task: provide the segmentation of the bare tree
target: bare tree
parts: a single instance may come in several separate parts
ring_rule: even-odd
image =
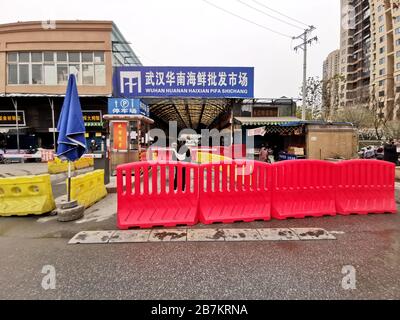
[[[389,139],[395,139],[399,140],[400,138],[400,121],[393,120],[386,123],[384,130],[386,138]]]
[[[334,77],[324,81],[322,81],[322,113],[323,118],[327,120],[331,120],[337,113],[339,109],[340,103],[340,88],[346,81],[343,75],[338,74],[334,76]]]
[[[373,123],[374,116],[372,111],[366,107],[362,107],[353,105],[342,109],[337,112],[333,117],[334,122],[335,121],[352,123],[356,128],[360,130],[362,129],[371,128],[371,124]]]
[[[377,97],[375,91],[375,87],[373,86],[369,99],[369,107],[372,112],[373,116],[373,119],[372,126],[375,131],[376,136],[378,140],[382,140],[384,136],[385,132],[384,131],[385,126],[388,120],[385,116],[384,111],[384,97]]]
[[[307,107],[306,114],[307,120],[315,120],[322,119],[322,81],[320,81],[318,77],[309,77],[307,81],[307,90],[306,103]],[[302,90],[300,93],[300,96],[303,100]],[[298,110],[298,117],[301,113],[301,110]]]

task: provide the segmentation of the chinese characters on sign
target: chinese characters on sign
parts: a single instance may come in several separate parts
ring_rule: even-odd
[[[116,69],[114,80],[114,96],[129,98],[171,96],[179,97],[208,98],[254,98],[254,68],[232,67],[120,67]]]
[[[0,126],[12,126],[12,127],[16,126],[16,115],[15,111],[0,111]],[[25,115],[24,111],[18,111],[18,125],[23,126],[27,125],[26,124],[25,119]]]
[[[149,116],[149,107],[145,104],[139,99],[117,99],[109,98],[108,101],[108,113],[114,115],[138,115]]]
[[[113,149],[119,151],[126,151],[128,150],[127,137],[127,122],[114,122],[113,125],[113,141],[114,139],[113,145]]]
[[[101,111],[82,111],[83,115],[83,118],[85,123],[90,122],[102,122],[102,118]]]

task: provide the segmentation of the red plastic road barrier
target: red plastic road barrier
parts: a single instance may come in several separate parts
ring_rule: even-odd
[[[199,219],[203,224],[222,223],[230,223],[242,221],[249,222],[260,220],[267,221],[271,219],[270,208],[271,210],[271,165],[265,163],[250,161],[234,161],[231,163],[222,163],[218,164],[214,163],[201,165],[199,176],[200,181],[199,192]]]
[[[303,218],[307,216],[316,217],[327,215],[336,216],[336,207],[335,203],[336,197],[336,168],[335,164],[329,162],[314,160],[295,160],[277,163],[273,165],[272,206],[272,217],[276,219],[297,218]]]
[[[342,215],[356,214],[383,213],[397,213],[395,197],[395,165],[388,162],[373,160],[351,160],[337,164],[339,177],[338,181],[337,200],[337,212]]]
[[[198,166],[189,163],[165,162],[141,162],[130,164],[117,166],[118,211],[117,216],[117,223],[119,228],[123,230],[131,228],[172,227],[180,225],[195,225],[198,221],[197,217],[198,209]]]
[[[173,148],[149,148],[148,154],[149,152],[149,156],[148,158],[154,161],[172,161],[173,159]]]
[[[226,147],[215,147],[218,149],[219,155],[227,157],[232,159],[239,160],[241,159],[244,160],[246,159],[246,145],[242,144],[237,144]]]

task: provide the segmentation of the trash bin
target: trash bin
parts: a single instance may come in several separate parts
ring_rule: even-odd
[[[104,175],[104,181],[105,185],[109,184],[110,182],[110,165],[109,160],[107,156],[106,152],[102,152],[100,151],[93,154],[95,155],[94,162],[94,169],[97,170],[104,170],[105,174]]]

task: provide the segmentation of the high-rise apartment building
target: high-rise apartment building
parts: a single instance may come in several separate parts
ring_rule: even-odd
[[[341,85],[340,96],[340,106],[344,107],[356,104],[367,104],[369,99],[370,72],[371,39],[370,6],[370,0],[341,0],[341,32],[340,55],[340,72],[344,79]]]
[[[400,1],[390,0],[341,0],[341,33],[340,56],[340,73],[345,81],[340,86],[340,107],[365,104],[374,107],[381,116],[389,120],[400,119]]]
[[[322,95],[323,103],[323,110],[325,118],[329,119],[336,111],[339,107],[339,101],[340,87],[342,83],[341,79],[340,70],[340,51],[339,49],[330,53],[324,62],[323,67],[323,97]]]
[[[400,119],[400,13],[399,6],[394,0],[370,0],[371,16],[371,33],[372,37],[371,58],[371,64],[372,68],[371,77],[371,97],[377,109],[387,120]]]

